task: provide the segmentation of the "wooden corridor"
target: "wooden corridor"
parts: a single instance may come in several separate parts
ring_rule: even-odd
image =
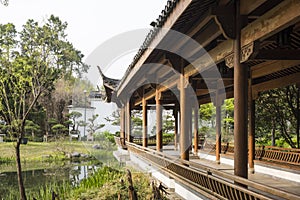
[[[248,179],[257,183],[258,183],[272,187],[276,189],[280,190],[297,195],[300,197],[300,183],[295,181],[292,181],[280,178],[270,175],[258,172],[253,173],[249,172],[248,175]],[[200,158],[197,156],[191,156],[190,160],[192,164],[193,163],[198,163],[190,166],[197,170],[197,165],[199,164],[208,168],[220,171],[234,175],[234,169],[233,164],[231,165],[222,163],[218,164],[215,161],[204,158]],[[178,151],[174,151],[172,146],[168,147],[170,148],[165,148],[163,152],[166,154],[179,157],[179,153]],[[294,170],[291,172],[300,175],[300,171]],[[274,169],[271,165],[267,165],[269,169]],[[233,163],[233,159],[226,159],[229,160]],[[284,168],[280,169],[283,170],[287,170]]]
[[[205,159],[201,159],[191,155],[189,161],[180,160],[180,151],[174,151],[174,146],[163,147],[163,152],[158,152],[153,149],[144,147],[127,142],[129,152],[134,154],[152,165],[158,167],[161,172],[165,173],[176,180],[181,182],[185,186],[189,187],[194,191],[209,198],[226,199],[291,199],[295,200],[300,199],[300,183],[275,177],[262,173],[248,173],[248,180],[234,175],[234,169],[232,165],[222,163],[218,164],[214,161]],[[237,182],[241,186],[235,185]]]
[[[120,138],[118,143],[130,152],[138,155],[164,170],[164,172],[196,191],[214,199],[275,199],[300,199],[299,194],[292,194],[296,190],[281,191],[279,187],[290,188],[289,184],[282,182],[282,186],[274,188],[260,183],[266,175],[249,175],[248,171],[254,170],[255,157],[260,152],[255,150],[255,119],[256,101],[262,92],[277,88],[294,85],[300,88],[300,0],[168,0],[165,8],[153,26],[135,57],[121,80],[109,79],[101,73],[103,80],[108,102],[115,102],[120,110]],[[227,173],[222,163],[218,167],[213,163],[204,165],[189,154],[190,147],[194,145],[197,153],[199,130],[199,106],[211,102],[215,106],[216,114],[215,162],[220,162],[222,122],[221,115],[221,110],[224,100],[230,98],[234,98],[234,150],[233,154],[234,164]],[[162,114],[164,109],[172,111],[175,120],[174,127],[174,143],[180,147],[178,152],[172,156],[165,154],[163,145]],[[266,150],[261,151],[260,158],[279,160],[283,163],[288,162],[299,162],[299,153],[285,153],[277,154],[274,149],[267,149],[272,154],[264,154]],[[154,143],[148,128],[148,112],[153,106],[156,111],[156,126]],[[132,115],[134,110],[142,113],[142,132],[135,135],[132,125]],[[297,135],[299,144],[300,138],[300,117],[297,117]],[[139,146],[133,143],[136,135],[140,135]],[[156,145],[154,150],[150,148],[150,143]],[[273,179],[266,178],[274,184]]]

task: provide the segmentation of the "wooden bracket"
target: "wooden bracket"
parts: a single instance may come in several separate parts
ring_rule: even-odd
[[[156,90],[156,94],[155,99],[158,100],[162,100],[162,94],[157,88]]]
[[[212,15],[214,15],[215,22],[216,22],[220,29],[226,39],[234,39],[236,38],[235,27],[235,22],[234,24],[235,18],[235,10],[233,5],[229,5],[231,6],[219,6],[212,9]]]
[[[254,57],[256,56],[259,48],[259,43],[257,42],[252,42],[242,47],[241,52],[241,60],[240,62],[242,63],[248,60],[249,58]],[[231,54],[225,57],[225,64],[230,68],[231,68],[235,65],[233,63],[234,57],[234,53],[231,53]]]

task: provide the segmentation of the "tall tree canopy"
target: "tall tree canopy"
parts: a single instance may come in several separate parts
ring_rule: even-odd
[[[61,78],[67,78],[76,74],[80,76],[82,72],[86,72],[89,67],[82,62],[83,55],[79,50],[75,49],[71,43],[67,40],[65,31],[67,27],[67,23],[62,21],[57,17],[51,15],[45,24],[41,25],[33,20],[28,20],[19,33],[13,24],[9,23],[0,25],[0,116],[6,122],[8,133],[17,140],[15,147],[16,151],[17,165],[19,179],[20,197],[22,200],[26,199],[25,190],[23,184],[21,173],[20,154],[20,145],[25,133],[25,124],[31,111],[41,96],[50,94],[54,89],[56,81]]]
[[[284,88],[279,88],[263,92],[259,96],[256,102],[256,134],[260,143],[270,145],[270,140],[272,145],[282,146],[296,148],[297,119],[297,115],[299,111],[297,109],[297,92],[298,88],[295,85],[291,85]]]

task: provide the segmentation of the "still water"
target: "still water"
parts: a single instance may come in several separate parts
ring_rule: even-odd
[[[31,192],[38,191],[42,187],[46,185],[54,184],[54,183],[59,185],[66,181],[70,182],[75,187],[80,181],[88,176],[93,173],[96,169],[100,167],[100,164],[92,165],[88,165],[85,163],[58,163],[48,168],[40,169],[29,170],[23,171],[23,177],[26,190],[26,193]],[[2,172],[1,168],[8,167],[0,165],[0,200],[13,199],[18,199],[18,190],[17,173],[13,171]],[[30,166],[36,163],[26,163],[26,167]]]

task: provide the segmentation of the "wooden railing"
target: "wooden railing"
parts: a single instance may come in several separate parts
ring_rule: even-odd
[[[287,165],[290,166],[300,167],[300,149],[283,148],[279,147],[269,146],[262,146],[260,147],[256,147],[255,152],[255,159],[257,160],[270,162]],[[230,154],[234,153],[234,146],[228,143],[224,144],[224,142],[221,146],[221,153],[224,154]],[[215,150],[215,144],[209,143],[204,143],[206,144],[202,146],[201,150],[203,151],[210,152],[214,152]],[[148,138],[148,146],[155,146],[156,144],[156,139],[157,138],[153,137],[152,138]],[[142,138],[133,137],[133,143],[140,145],[142,145]],[[174,144],[174,140],[173,142],[170,138],[167,138],[163,139],[163,145],[172,144]],[[124,149],[126,149],[126,146],[124,142],[122,144],[121,141],[116,141],[116,143]]]
[[[258,147],[255,151],[255,156],[257,160],[269,161],[282,163],[300,166],[300,149],[283,148],[271,146],[261,146],[263,147]]]
[[[206,166],[194,162],[181,160],[176,157],[167,155],[132,143],[126,143],[129,151],[141,157],[170,175],[173,178],[189,187],[195,191],[211,199],[230,199],[235,200],[246,199],[250,200],[263,199],[272,199],[275,197],[281,199],[290,199],[299,200],[300,197],[290,193],[261,184],[227,173],[206,167]]]
[[[123,149],[127,149],[127,147],[125,143],[125,139],[123,138],[118,137],[114,137],[116,144]]]
[[[262,146],[260,147],[256,147],[255,152],[255,158],[256,160],[267,161],[271,161],[275,163],[288,164],[288,165],[299,166],[300,168],[300,149],[285,148],[270,146]],[[228,144],[222,144],[221,147],[221,153],[226,154],[234,153],[234,146],[227,143]],[[203,151],[209,151],[214,152],[215,150],[215,144],[210,143],[206,143],[203,148]]]
[[[174,145],[174,139],[172,138],[168,138],[170,137],[164,138],[163,136],[163,145]],[[146,140],[148,141],[148,146],[155,146],[157,142],[156,141],[156,137],[150,137]],[[142,145],[143,141],[143,138],[139,137],[133,137],[133,143],[140,145]]]

